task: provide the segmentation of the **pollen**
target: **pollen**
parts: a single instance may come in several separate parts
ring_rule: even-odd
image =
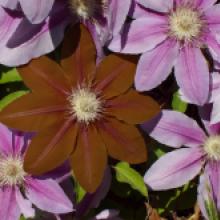
[[[71,107],[71,114],[72,114],[76,117],[79,122],[83,122],[87,124],[96,120],[101,112],[102,108],[102,103],[95,93],[86,88],[75,90],[69,98],[69,100]]]
[[[95,19],[96,16],[100,14],[103,14],[106,7],[106,0],[71,0],[69,1],[70,7],[71,9],[73,13],[74,13],[83,20],[94,19]]]
[[[26,174],[26,173],[23,168],[23,160],[19,157],[14,157],[10,156],[10,157],[0,159],[0,184],[1,186],[6,185],[12,186],[15,185],[21,185],[24,181]]]
[[[70,3],[72,10],[80,17],[85,20],[89,18],[89,9],[87,5],[85,0],[71,0]]]
[[[213,136],[209,137],[205,142],[204,145],[204,149],[210,159],[216,160],[220,160],[220,136]]]
[[[199,12],[194,10],[190,8],[182,7],[183,8],[178,8],[173,12],[169,15],[169,23],[170,35],[181,41],[191,41],[196,38],[200,36],[203,26],[203,21]]]

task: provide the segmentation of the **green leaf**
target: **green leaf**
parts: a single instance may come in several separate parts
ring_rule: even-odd
[[[157,157],[158,158],[159,158],[165,154],[166,152],[161,149],[162,148],[158,148],[154,150],[154,152]]]
[[[187,103],[186,103],[182,100],[181,99],[178,91],[173,94],[172,104],[172,108],[177,111],[185,113],[183,112],[186,112],[188,105]]]
[[[209,219],[210,220],[219,220],[219,216],[220,217],[217,210],[217,209],[215,204],[212,200],[208,201],[209,200],[205,201],[205,206]]]
[[[26,220],[24,216],[22,216],[21,215],[20,220]]]
[[[14,68],[10,69],[8,71],[4,72],[1,74],[0,83],[1,84],[10,83],[8,82],[22,81],[22,79],[18,73],[16,69],[17,68]]]
[[[147,187],[146,186],[144,182],[143,178],[137,171],[130,167],[128,163],[124,162],[120,162],[114,167],[116,171],[116,179],[120,182],[129,184],[132,188],[140,192],[143,196],[148,197]]]
[[[79,203],[84,197],[86,193],[86,192],[81,186],[78,182],[74,182],[77,183],[75,185],[75,189],[74,190],[76,194],[76,202]]]
[[[10,94],[6,96],[2,99],[0,101],[0,110],[7,106],[7,105],[16,99],[25,94],[29,92],[27,91],[18,91],[16,92],[10,93]]]

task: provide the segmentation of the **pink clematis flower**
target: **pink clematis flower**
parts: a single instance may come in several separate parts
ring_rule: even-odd
[[[52,51],[59,45],[63,38],[65,29],[70,22],[71,24],[71,18],[68,13],[67,6],[66,4],[62,3],[62,1],[57,1],[50,13],[48,17],[42,23],[36,24],[32,24],[23,16],[21,12],[5,10],[4,8],[0,7],[0,27],[1,31],[0,38],[0,63],[9,66],[16,66],[27,63],[32,59],[48,53]]]
[[[9,66],[17,66],[28,63],[32,59],[51,52],[63,41],[64,32],[68,25],[73,25],[82,20],[90,30],[96,43],[98,58],[98,63],[104,56],[103,46],[107,45],[114,35],[118,34],[121,30],[131,6],[131,0],[127,0],[126,6],[124,4],[124,0],[104,0],[105,4],[100,4],[100,0],[85,1],[73,0],[23,0],[0,0],[0,26],[1,30],[0,41],[0,63]],[[21,11],[21,5],[24,5],[28,12],[29,17]],[[47,6],[43,7],[45,3]],[[4,8],[11,8],[9,10]]]
[[[29,141],[28,140],[27,135],[21,135],[12,131],[8,130],[4,125],[0,124],[0,220],[19,220],[21,213],[27,218],[35,216],[35,210],[32,206],[32,204],[38,208],[47,212],[56,214],[72,212],[73,208],[72,204],[65,194],[62,189],[56,181],[50,178],[40,177],[34,177],[25,172],[23,168],[23,158]]]
[[[27,0],[0,0],[0,6],[13,10],[17,10],[21,9],[27,18],[31,23],[36,24],[41,23],[48,15],[52,9],[55,0]]]
[[[209,115],[208,111],[204,111],[201,113],[206,131],[205,133],[195,121],[182,113],[168,110],[164,110],[161,115],[155,118],[149,123],[144,124],[143,127],[150,135],[152,137],[161,143],[162,143],[177,149],[166,154],[158,159],[150,168],[146,173],[144,177],[145,182],[152,190],[165,190],[182,186],[199,174],[202,169],[205,175],[209,177],[211,186],[218,210],[220,210],[219,183],[220,185],[220,123],[212,126],[209,121]]]
[[[129,11],[132,5],[132,0],[126,0],[126,5],[124,0],[94,0],[90,1],[82,0],[74,0],[71,2],[77,2],[81,1],[81,6],[88,7],[88,10],[83,10],[78,7],[75,8],[76,13],[80,19],[83,20],[84,24],[88,27],[93,37],[97,50],[97,64],[101,61],[105,55],[104,49],[103,47],[108,45],[114,36],[118,35],[122,29],[129,13]],[[102,2],[102,10],[102,14],[97,12],[99,8],[97,4]],[[84,2],[87,4],[83,5],[83,3]],[[94,19],[88,19],[92,17]]]
[[[207,102],[209,94],[209,73],[208,64],[201,50],[201,49],[207,46],[214,59],[220,59],[220,46],[217,38],[220,27],[220,8],[219,4],[214,5],[217,0],[136,0],[134,15],[135,20],[128,24],[121,35],[116,36],[112,41],[108,47],[113,51],[131,54],[139,54],[143,53],[139,61],[135,81],[136,88],[140,91],[147,91],[153,89],[168,77],[174,66],[175,72],[175,76],[178,84],[184,94],[190,102],[199,105],[203,105]]]

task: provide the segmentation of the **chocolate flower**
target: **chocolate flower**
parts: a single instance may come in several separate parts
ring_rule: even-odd
[[[25,83],[33,92],[23,96],[5,108],[0,114],[0,120],[10,127],[26,131],[37,131],[38,133],[30,145],[25,156],[24,164],[25,170],[32,174],[41,174],[50,170],[60,165],[69,157],[75,177],[88,192],[94,192],[101,182],[106,167],[108,154],[113,158],[126,161],[136,164],[146,161],[147,157],[145,142],[135,125],[150,119],[156,115],[160,110],[158,104],[151,98],[138,93],[131,87],[133,82],[134,74],[136,66],[136,58],[128,56],[109,55],[96,68],[96,49],[89,33],[83,26],[74,26],[73,30],[68,32],[65,39],[62,51],[61,66],[45,56],[34,60],[28,64],[18,69]]]

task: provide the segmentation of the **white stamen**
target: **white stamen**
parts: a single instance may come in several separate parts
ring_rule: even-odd
[[[204,149],[210,159],[219,160],[220,160],[220,136],[211,136],[205,141],[204,145]]]
[[[85,0],[71,0],[69,1],[70,7],[74,13],[76,13],[82,20],[93,19],[96,14],[102,14],[106,8],[107,2],[107,0],[89,0],[91,1]]]
[[[70,0],[72,8],[74,8],[76,12],[76,14],[84,20],[88,19],[89,17],[89,10],[87,6],[85,5],[84,1],[78,0],[72,0],[71,2]]]
[[[0,158],[0,186],[7,185],[13,186],[14,185],[21,185],[24,181],[26,174],[23,168],[23,159],[19,158],[21,157],[16,157],[10,156],[5,158],[3,157]]]
[[[181,41],[190,41],[199,36],[201,32],[203,26],[203,22],[200,13],[192,9],[185,7],[180,7],[175,10],[177,11],[172,12],[169,17],[169,23],[170,35],[176,38]]]
[[[79,122],[83,122],[87,124],[94,121],[98,118],[99,113],[100,113],[102,108],[101,103],[102,105],[101,101],[94,92],[92,92],[87,88],[83,88],[75,91],[74,90],[71,96],[69,96],[69,100],[71,107],[71,114],[72,114],[76,117]]]

